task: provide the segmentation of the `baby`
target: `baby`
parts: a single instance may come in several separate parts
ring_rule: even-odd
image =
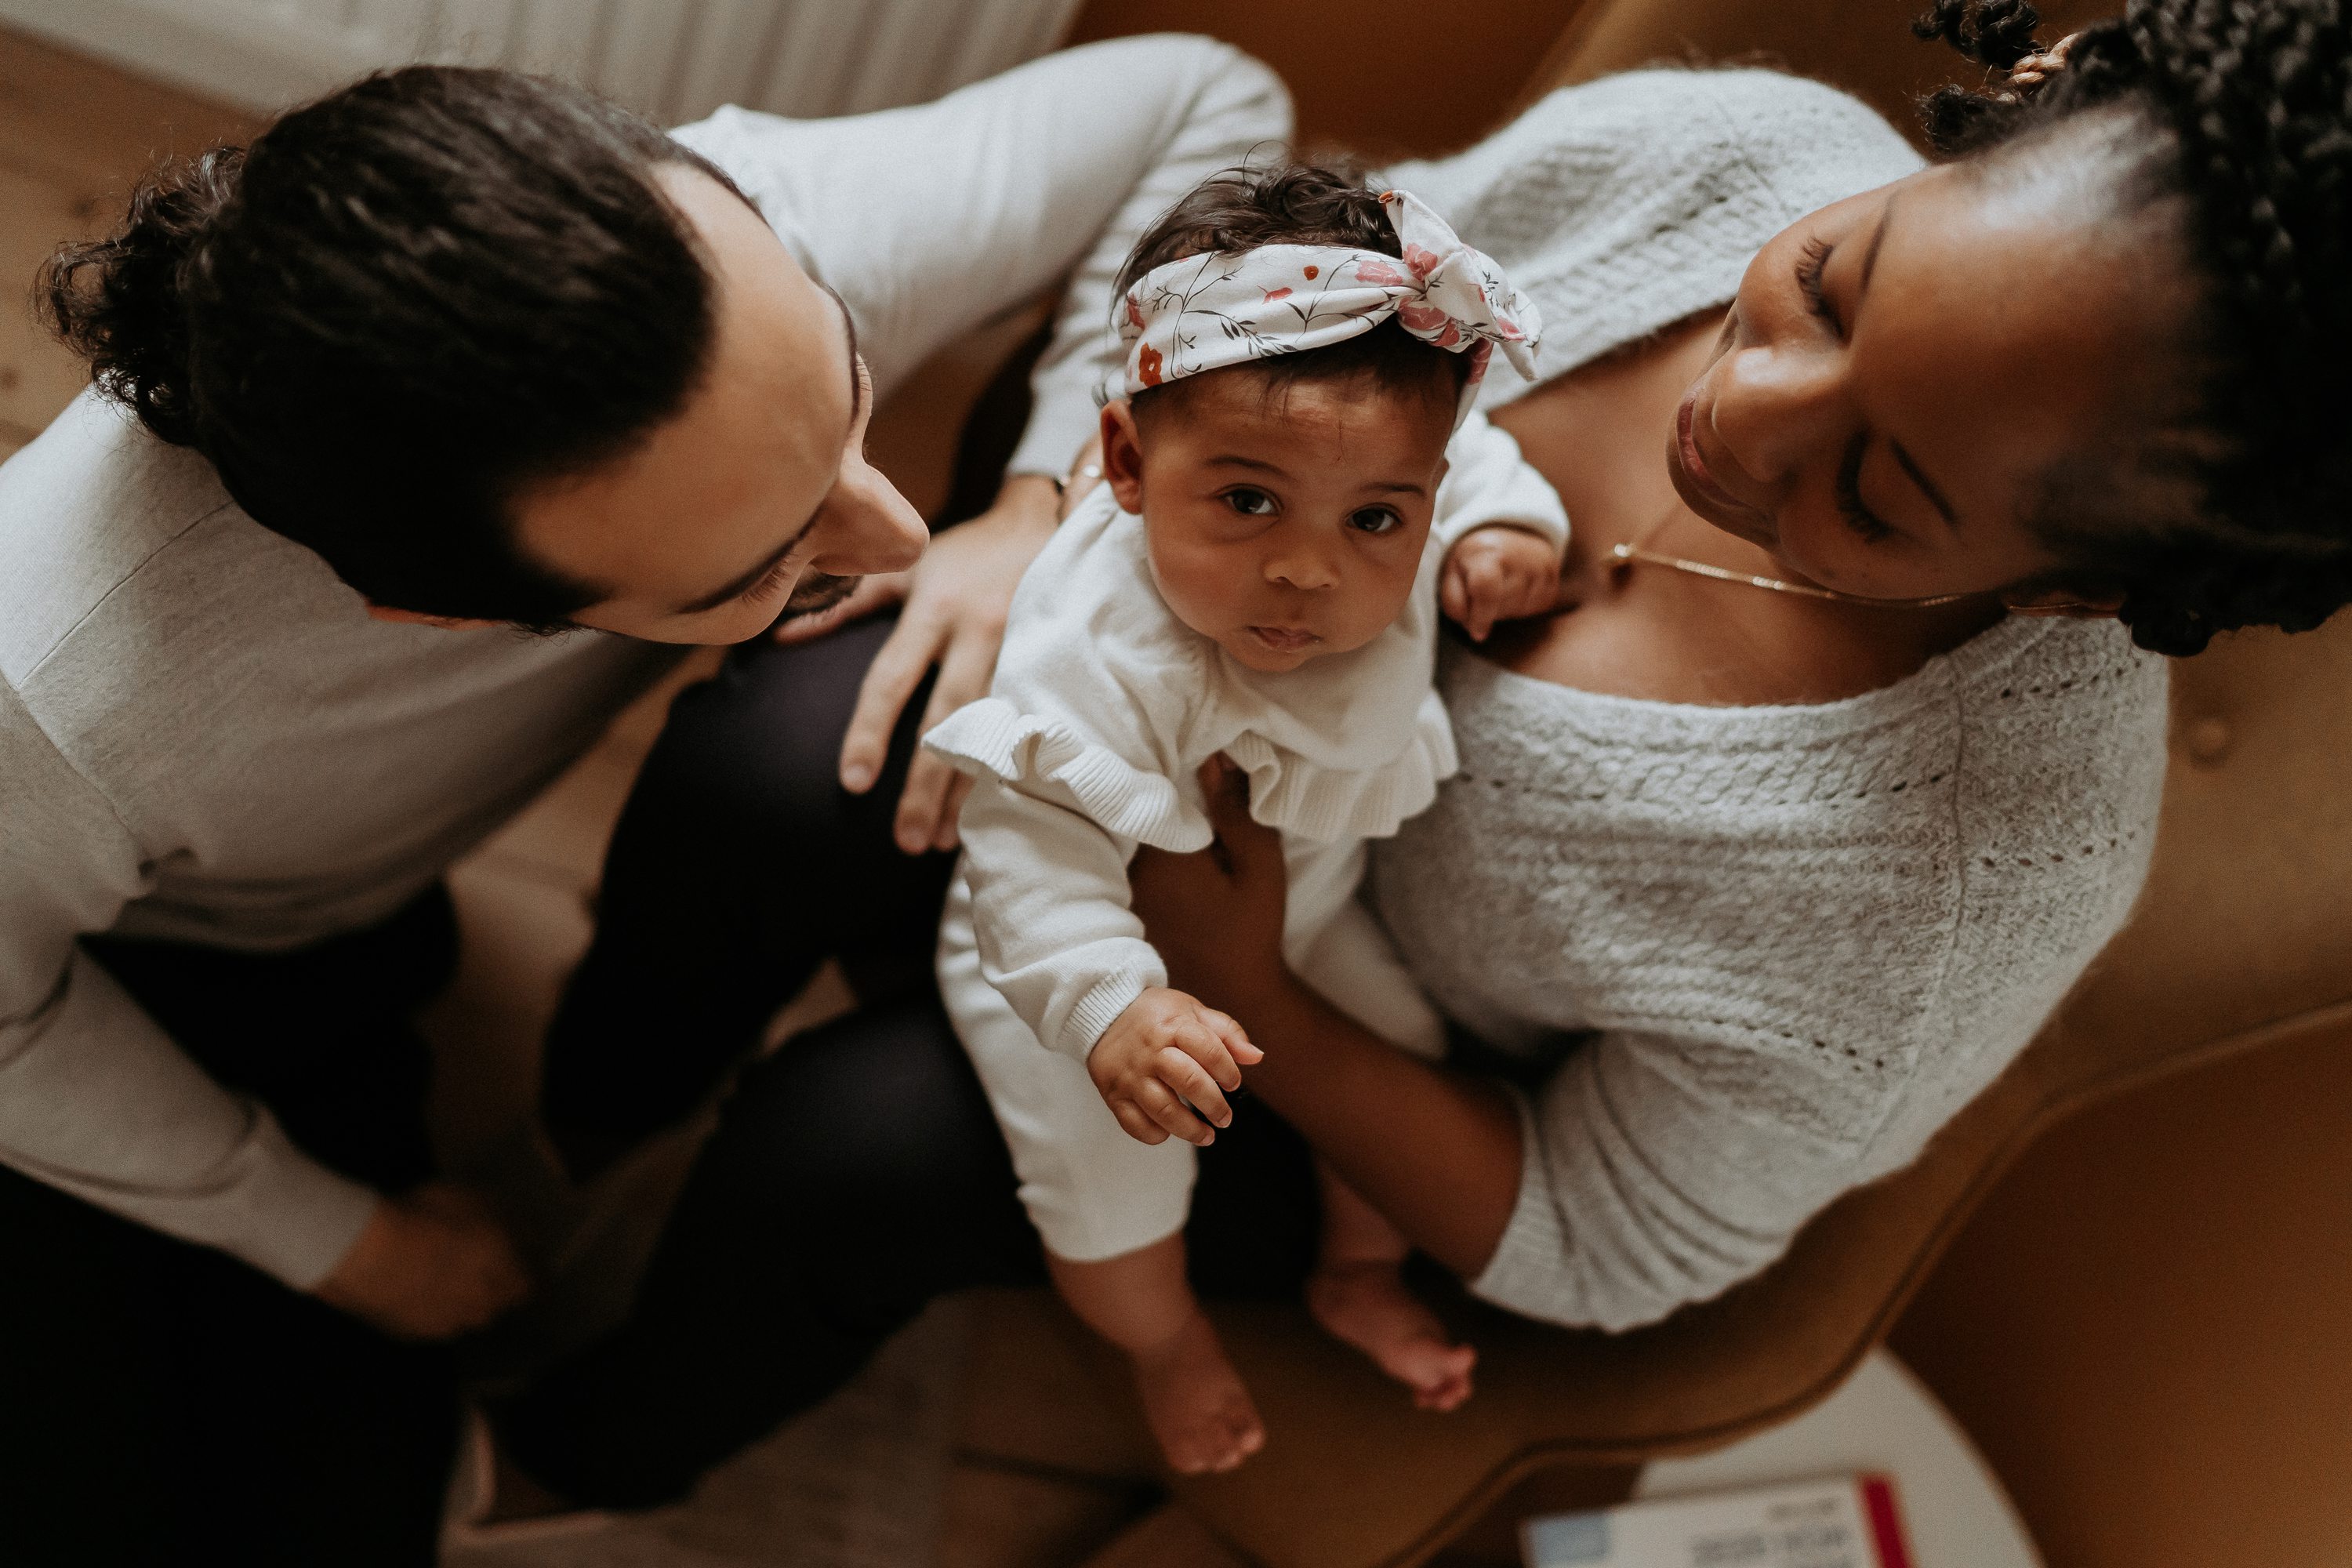
[[[1391,835],[1457,766],[1448,721],[1432,685],[1439,606],[1474,633],[1552,604],[1568,525],[1556,495],[1471,402],[1494,348],[1531,378],[1538,319],[1494,266],[1408,194],[1374,192],[1326,169],[1229,172],[1195,189],[1142,239],[1121,277],[1127,390],[1101,416],[1103,486],[1076,508],[1020,584],[991,694],[931,730],[925,743],[976,781],[961,817],[966,853],[950,900],[939,959],[944,998],[997,1113],[1056,1286],[1077,1315],[1129,1356],[1152,1432],[1177,1471],[1229,1469],[1264,1442],[1257,1413],[1186,1281],[1182,1237],[1195,1155],[1231,1118],[1223,1096],[1262,1056],[1240,1023],[1175,990],[1130,909],[1126,868],[1139,845],[1188,853],[1212,841],[1195,770],[1220,752],[1249,774],[1252,815],[1282,832],[1289,877],[1283,952],[1295,973],[1381,1037],[1424,1057],[1442,1050],[1441,1024],[1355,898],[1370,838]],[[1405,1242],[1375,1210],[1324,1172],[1325,1237],[1307,1299],[1318,1321],[1441,1410],[1468,1395],[1472,1362],[1402,1280]]]

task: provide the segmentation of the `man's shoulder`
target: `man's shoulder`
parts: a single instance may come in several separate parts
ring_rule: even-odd
[[[20,681],[163,553],[210,521],[237,512],[209,463],[197,453],[156,440],[126,411],[92,390],[77,398],[37,438],[0,467],[0,674]]]

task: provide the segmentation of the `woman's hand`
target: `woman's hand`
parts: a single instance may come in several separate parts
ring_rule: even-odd
[[[912,693],[935,664],[940,671],[920,721],[926,731],[958,709],[986,695],[1004,631],[1010,602],[1021,577],[1056,526],[1059,499],[1052,480],[1030,474],[1009,479],[990,511],[937,535],[909,572],[866,577],[851,595],[829,612],[786,623],[775,635],[780,643],[806,642],[897,601],[905,602],[898,621],[868,668],[843,742],[840,781],[851,794],[864,794],[879,775],[893,731]],[[893,823],[895,841],[908,854],[955,847],[957,816],[971,782],[927,751],[916,752]]]
[[[1204,763],[1199,773],[1216,840],[1208,850],[1185,856],[1143,847],[1129,868],[1133,908],[1147,928],[1147,936],[1169,965],[1172,983],[1248,1021],[1253,1000],[1271,997],[1294,984],[1282,960],[1286,873],[1279,832],[1253,819],[1248,812],[1248,777],[1242,770],[1220,755]]]

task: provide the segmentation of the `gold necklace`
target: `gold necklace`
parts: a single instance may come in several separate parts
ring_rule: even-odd
[[[1637,563],[1665,567],[1696,576],[1790,595],[1874,607],[1921,609],[1943,605],[1977,596],[1969,594],[1949,594],[1908,600],[1878,599],[1739,572],[1651,550],[1646,546],[1673,520],[1675,509],[1668,510],[1637,542],[1621,542],[1611,547],[1611,574],[1622,578]]]

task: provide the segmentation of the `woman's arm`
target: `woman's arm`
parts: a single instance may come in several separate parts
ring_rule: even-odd
[[[1280,836],[1248,816],[1245,774],[1214,762],[1202,773],[1219,847],[1191,857],[1142,850],[1129,868],[1135,906],[1177,985],[1237,1018],[1266,1057],[1248,1072],[1247,1085],[1301,1131],[1320,1156],[1422,1249],[1467,1279],[1484,1273],[1512,1218],[1518,1198],[1523,1161],[1517,1113],[1503,1089],[1409,1057],[1339,1013],[1289,973],[1280,959],[1285,880]]]

